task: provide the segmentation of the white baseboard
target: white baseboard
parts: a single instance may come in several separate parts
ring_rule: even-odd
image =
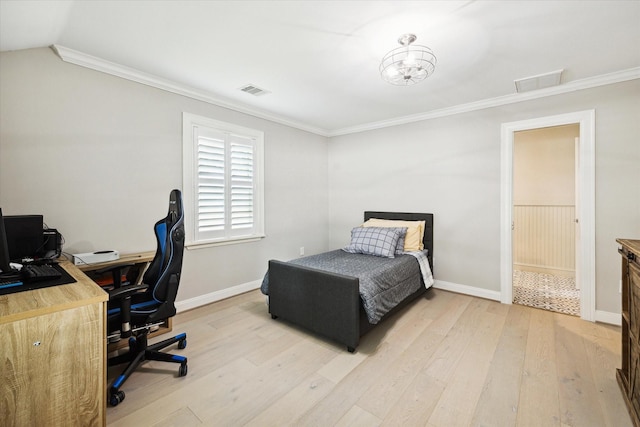
[[[615,313],[596,310],[595,313],[595,321],[614,325],[621,326],[621,322],[622,318],[620,313]]]
[[[181,301],[176,301],[176,309],[178,313],[184,311],[192,309],[244,293],[260,288],[261,280],[257,280],[232,287],[193,298]],[[434,288],[458,293],[497,301],[501,301],[501,296],[500,292],[464,285],[439,280],[435,280]],[[595,310],[595,321],[620,326],[621,324],[621,314]]]
[[[239,285],[189,299],[175,302],[176,308],[178,313],[205,305],[228,298],[260,288],[262,280],[258,280],[249,282]]]
[[[435,288],[472,296],[499,301],[501,301],[501,296],[500,292],[487,290],[466,285],[462,285],[454,283],[436,280],[434,284]],[[617,313],[595,310],[595,321],[612,325],[621,326],[621,315]]]
[[[439,280],[435,280],[434,286],[435,288],[467,295],[474,296],[487,299],[499,301],[501,300],[501,294],[497,291],[493,291],[475,287],[448,282]]]
[[[239,285],[189,299],[175,302],[177,313],[192,309],[254,290],[260,288],[261,280],[257,280]],[[493,300],[500,301],[500,293],[498,292],[439,280],[435,280],[434,288],[445,290],[462,294]]]

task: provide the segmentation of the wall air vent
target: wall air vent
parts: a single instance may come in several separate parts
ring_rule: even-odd
[[[246,93],[256,96],[260,96],[271,93],[252,84],[248,84],[240,88],[240,90]]]
[[[560,84],[561,76],[563,69],[552,72],[515,80],[514,81],[516,87],[516,91],[519,93],[556,86]]]

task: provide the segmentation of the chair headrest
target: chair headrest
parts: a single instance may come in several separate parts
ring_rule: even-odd
[[[175,189],[170,192],[169,209],[168,215],[171,220],[171,223],[175,223],[176,221],[182,217],[183,213],[182,202],[182,198],[180,190]]]

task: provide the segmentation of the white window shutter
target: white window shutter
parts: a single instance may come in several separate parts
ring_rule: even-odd
[[[254,208],[255,186],[254,174],[255,168],[254,144],[252,139],[235,136],[231,136],[230,139],[230,210],[230,231],[232,235],[237,235],[252,234],[254,227]]]
[[[204,128],[198,128],[196,133],[197,147],[197,177],[196,182],[197,214],[196,239],[203,240],[221,237],[225,236],[225,226],[226,218],[225,187],[226,175],[225,166],[226,160],[224,134]]]
[[[187,228],[187,246],[196,246],[241,241],[250,241],[264,237],[263,166],[264,136],[263,132],[190,114],[183,113],[183,161],[185,212],[192,226]]]

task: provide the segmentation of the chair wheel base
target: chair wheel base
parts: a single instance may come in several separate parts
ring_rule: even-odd
[[[187,375],[188,369],[187,364],[185,363],[183,364],[181,364],[179,370],[179,377],[183,377]]]
[[[124,391],[119,391],[115,393],[111,393],[109,397],[109,401],[110,405],[114,407],[116,406],[125,399],[125,395]]]

